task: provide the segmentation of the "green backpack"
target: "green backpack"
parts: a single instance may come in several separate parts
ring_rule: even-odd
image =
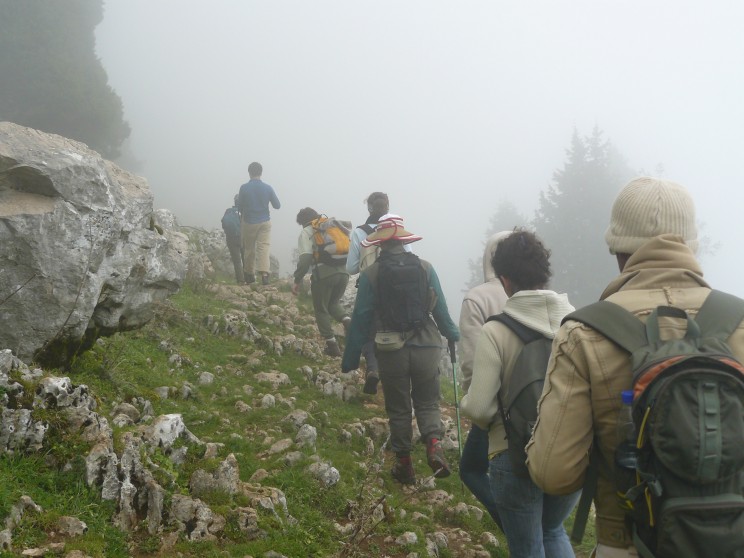
[[[637,437],[635,475],[628,476],[614,463],[615,483],[621,503],[627,510],[636,549],[643,558],[744,557],[744,367],[736,360],[726,342],[744,317],[744,300],[718,291],[712,291],[694,319],[677,307],[659,306],[649,315],[645,325],[634,315],[617,305],[607,301],[598,302],[576,311],[565,318],[587,324],[630,353],[633,373],[633,392],[632,415]],[[658,319],[668,317],[686,320],[687,331],[682,339],[660,340]]]

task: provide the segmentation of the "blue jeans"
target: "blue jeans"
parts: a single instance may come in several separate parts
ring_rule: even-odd
[[[565,496],[554,496],[543,493],[530,479],[514,475],[508,452],[504,451],[490,461],[489,474],[492,492],[508,543],[511,558],[574,558],[575,555],[562,522],[567,518],[579,499],[580,491]]]
[[[462,449],[459,471],[460,478],[477,499],[481,502],[497,525],[501,528],[501,524],[496,504],[493,498],[488,474],[489,468],[488,452],[489,446],[489,437],[488,432],[473,424]]]

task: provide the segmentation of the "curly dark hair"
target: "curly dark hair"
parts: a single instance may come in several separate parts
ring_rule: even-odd
[[[312,221],[320,216],[315,210],[309,207],[305,207],[298,212],[296,219],[296,223],[304,227],[308,225]]]
[[[511,234],[499,242],[492,258],[491,265],[497,277],[505,276],[511,281],[514,291],[539,289],[546,288],[551,275],[549,258],[551,253],[534,233],[528,231],[523,228],[515,228]]]

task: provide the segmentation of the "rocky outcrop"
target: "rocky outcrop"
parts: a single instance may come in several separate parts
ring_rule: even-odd
[[[146,181],[121,169],[81,143],[6,122],[0,122],[0,347],[10,347],[25,363],[34,360],[57,366],[100,336],[140,327],[152,317],[153,303],[178,290],[186,272],[188,245],[186,236],[167,226],[176,221],[153,211],[153,196]]]

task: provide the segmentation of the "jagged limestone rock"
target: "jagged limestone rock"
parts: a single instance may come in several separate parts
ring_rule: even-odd
[[[317,431],[314,426],[307,424],[303,424],[299,429],[294,442],[300,447],[308,447],[315,451],[317,439]]]
[[[171,503],[171,517],[175,522],[179,530],[185,534],[186,538],[193,541],[208,540],[216,540],[215,534],[221,532],[225,525],[225,519],[211,510],[203,501],[179,494],[174,494]]]
[[[57,522],[57,527],[61,535],[69,537],[81,536],[87,532],[88,528],[86,523],[75,517],[69,516],[61,516]]]
[[[340,479],[340,474],[338,470],[330,464],[322,462],[317,463],[313,463],[309,465],[307,471],[325,487],[331,487],[338,483]]]
[[[298,429],[307,422],[310,418],[310,414],[304,410],[298,409],[294,410],[282,419],[282,422],[286,422],[291,423],[294,427]]]
[[[121,169],[81,143],[7,122],[0,122],[0,299],[4,299],[0,320],[0,346],[12,348],[21,360],[28,362],[35,358],[49,364],[64,364],[77,352],[90,346],[98,336],[140,327],[152,317],[153,304],[179,289],[186,271],[188,239],[176,230],[154,226],[156,220],[164,217],[152,211],[153,196],[145,180]]]
[[[0,449],[9,452],[21,451],[30,453],[39,451],[42,447],[43,441],[49,426],[44,422],[33,420],[30,409],[14,409],[2,408],[2,422],[0,426]]]
[[[216,491],[220,491],[229,494],[234,494],[238,491],[240,482],[239,475],[239,467],[235,455],[231,453],[227,457],[219,466],[215,472],[211,474],[201,469],[197,469],[192,475],[189,486],[191,494],[196,497],[201,497]]]
[[[137,407],[129,403],[123,402],[115,406],[112,412],[112,416],[120,415],[121,414],[126,415],[130,419],[132,423],[137,423],[140,419],[141,414]]]
[[[152,424],[147,426],[143,431],[144,439],[150,444],[156,447],[162,447],[168,450],[178,438],[182,438],[191,443],[202,443],[187,429],[181,414],[168,414],[159,416],[153,420]]]
[[[273,372],[261,372],[255,375],[256,381],[261,382],[265,382],[269,383],[274,390],[278,389],[281,386],[286,385],[290,385],[291,381],[288,376],[284,373],[272,371]]]
[[[398,536],[395,540],[395,544],[403,546],[416,544],[418,541],[418,537],[415,533],[411,531],[407,531]]]
[[[240,507],[233,512],[237,518],[238,529],[245,535],[248,540],[253,540],[266,537],[267,533],[258,527],[258,517],[255,509],[247,507]]]

